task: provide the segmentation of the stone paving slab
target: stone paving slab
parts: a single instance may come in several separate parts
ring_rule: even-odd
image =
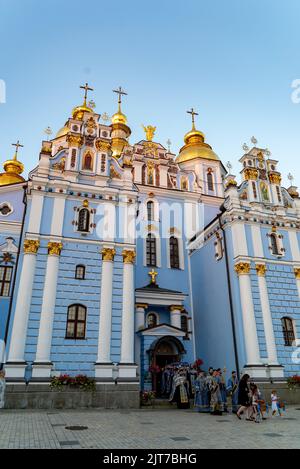
[[[241,448],[291,448],[300,449],[300,411],[295,408],[288,408],[284,417],[271,417],[259,424],[238,420],[235,415],[226,414],[216,417],[204,414],[199,414],[193,410],[179,410],[175,409],[167,410],[150,409],[132,410],[126,413],[115,410],[63,410],[55,412],[50,412],[38,410],[0,410],[0,448],[32,448],[67,449],[90,448],[113,449],[171,449],[232,448],[236,449]],[[78,426],[89,427],[84,430],[66,430],[67,426]]]

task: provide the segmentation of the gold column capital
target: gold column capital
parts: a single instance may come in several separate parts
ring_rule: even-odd
[[[237,264],[235,264],[234,268],[235,270],[238,275],[246,275],[250,273],[250,269],[251,267],[250,263],[246,262],[241,262]]]
[[[48,255],[51,255],[60,256],[62,248],[63,248],[63,244],[59,242],[49,242],[48,245]]]
[[[114,257],[116,253],[115,249],[113,248],[103,248],[101,252],[102,256],[102,260],[105,261],[114,261]]]
[[[258,276],[264,277],[266,273],[267,268],[265,264],[256,264],[256,271]]]
[[[258,176],[258,170],[255,168],[247,168],[244,170],[244,174],[245,180],[257,180]]]
[[[37,240],[25,239],[24,242],[24,253],[36,254],[40,245],[40,242]]]
[[[294,268],[294,271],[296,279],[300,279],[300,268]]]
[[[135,307],[137,308],[135,309],[144,309],[144,310],[148,308],[149,305],[147,304],[140,303],[136,303]]]
[[[171,312],[178,311],[182,312],[185,308],[183,306],[179,305],[171,305],[169,308]]]
[[[269,179],[271,184],[276,184],[280,185],[281,183],[282,178],[281,177],[280,173],[270,173],[269,175]]]
[[[123,263],[130,264],[134,264],[135,260],[136,254],[134,250],[130,250],[124,249],[122,252],[123,259]]]

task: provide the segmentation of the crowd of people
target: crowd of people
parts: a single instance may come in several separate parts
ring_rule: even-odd
[[[194,402],[194,406],[200,413],[209,413],[212,415],[221,415],[225,412],[230,411],[236,415],[239,420],[243,417],[248,421],[252,421],[258,423],[265,419],[269,411],[269,405],[262,395],[256,384],[250,381],[250,376],[245,373],[239,381],[236,371],[232,371],[230,376],[226,381],[226,370],[210,368],[207,373],[201,369],[198,370],[191,366],[185,365],[180,366],[176,365],[169,365],[162,371],[162,392],[169,397],[169,402],[172,403],[176,402],[178,408],[189,408],[192,402]],[[281,416],[285,408],[278,396],[276,390],[272,390],[270,397],[272,412],[273,417],[276,415]]]

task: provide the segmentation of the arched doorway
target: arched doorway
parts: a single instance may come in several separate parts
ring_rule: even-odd
[[[158,397],[161,397],[162,372],[167,365],[181,361],[182,357],[185,352],[183,345],[176,337],[169,336],[165,336],[155,341],[152,345],[150,352],[151,352],[150,361],[152,367],[155,368],[159,367],[160,372],[152,373],[152,387]]]

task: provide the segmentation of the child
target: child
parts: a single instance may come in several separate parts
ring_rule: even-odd
[[[0,409],[3,409],[4,407],[4,399],[6,383],[5,378],[5,373],[4,371],[0,371]]]
[[[253,416],[252,419],[253,420],[257,423],[260,423],[260,412],[258,408],[259,406],[259,392],[257,387],[254,383],[252,386],[251,384],[251,399]]]
[[[278,412],[279,416],[281,416],[281,412],[280,408],[278,404],[279,404],[279,399],[277,395],[277,391],[276,390],[272,390],[271,396],[272,406],[272,416],[275,416]]]

